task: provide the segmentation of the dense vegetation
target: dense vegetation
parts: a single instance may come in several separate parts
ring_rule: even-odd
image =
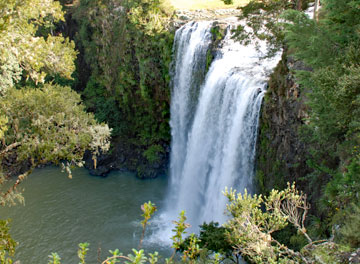
[[[309,98],[310,111],[307,123],[303,130],[304,140],[310,143],[311,149],[308,165],[313,169],[313,174],[307,175],[309,184],[318,189],[316,185],[321,183],[324,192],[320,202],[323,210],[318,213],[324,216],[329,226],[340,225],[339,237],[343,242],[359,247],[360,238],[349,234],[349,224],[348,217],[354,214],[353,207],[358,208],[360,204],[358,199],[359,187],[360,158],[358,150],[359,144],[359,83],[360,58],[359,47],[359,34],[360,16],[359,1],[338,1],[328,0],[322,2],[323,6],[320,13],[319,20],[310,20],[303,15],[292,11],[287,11],[283,16],[294,23],[285,26],[285,40],[294,51],[294,56],[303,61],[312,68],[312,71],[300,71],[297,75]],[[352,226],[353,232],[360,227]]]
[[[91,150],[94,161],[100,152],[107,151],[109,147],[110,128],[104,124],[97,123],[93,115],[85,112],[79,96],[69,87],[58,85],[53,81],[56,77],[68,79],[75,68],[74,61],[76,54],[74,43],[55,30],[54,23],[64,20],[64,16],[60,3],[48,0],[34,0],[20,1],[0,1],[0,49],[1,53],[0,86],[0,185],[0,202],[2,206],[12,204],[23,199],[18,187],[27,175],[37,166],[50,163],[62,163],[70,178],[72,166],[82,166],[82,160],[85,150]],[[0,245],[0,257],[1,263],[12,263],[5,255],[14,253],[15,243],[8,234],[8,221],[1,220],[0,225],[1,234]],[[16,181],[9,182],[11,174],[17,176]]]
[[[155,172],[151,168],[151,164],[158,162],[166,153],[170,141],[169,114],[170,93],[169,86],[170,77],[169,68],[172,53],[173,33],[170,27],[170,19],[173,13],[172,9],[162,1],[124,1],[120,2],[108,0],[98,1],[90,1],[82,0],[69,9],[72,20],[68,22],[68,27],[77,27],[77,31],[73,36],[80,52],[77,62],[78,83],[74,86],[81,92],[87,109],[95,114],[96,118],[101,122],[107,122],[112,129],[114,156],[117,152],[125,151],[129,158],[125,162],[125,167],[138,172],[138,176],[154,176]]]
[[[43,164],[65,162],[67,170],[70,174],[70,167],[74,165],[81,165],[83,155],[86,149],[93,150],[94,160],[101,150],[106,151],[109,147],[108,139],[110,135],[110,131],[107,125],[99,124],[95,121],[93,115],[85,113],[79,96],[68,87],[56,85],[51,81],[56,76],[69,79],[74,67],[74,61],[76,54],[73,43],[54,30],[54,22],[60,21],[64,19],[60,4],[52,1],[28,1],[1,1],[1,26],[0,33],[2,41],[0,46],[1,52],[1,69],[0,73],[1,85],[0,105],[1,127],[0,165],[1,175],[0,188],[1,204],[12,202],[14,197],[20,198],[16,192],[17,185],[37,166]],[[6,190],[4,186],[9,176],[14,174],[20,174],[15,184]]]
[[[300,128],[301,139],[308,149],[306,153],[307,167],[304,171],[311,171],[298,177],[299,184],[308,194],[313,206],[312,215],[308,220],[310,235],[317,238],[333,237],[338,243],[356,248],[359,247],[359,238],[357,230],[359,230],[359,173],[359,122],[358,118],[359,104],[359,22],[360,2],[355,0],[338,1],[334,0],[321,0],[321,9],[314,12],[315,19],[311,19],[301,11],[311,1],[269,1],[252,1],[243,8],[242,18],[246,19],[248,28],[239,27],[236,33],[237,38],[245,44],[261,39],[267,40],[270,45],[268,56],[282,48],[286,51],[282,59],[292,58],[303,63],[302,70],[291,72],[283,67],[286,62],[281,62],[273,79],[274,84],[286,83],[285,78],[293,73],[296,77],[296,81],[300,86],[302,99],[306,102],[307,116]],[[276,232],[276,237],[293,248],[304,247],[305,241],[295,231],[288,228],[284,232]],[[294,175],[273,175],[269,178],[260,172],[261,180],[276,183],[277,187],[283,187],[285,179],[295,180]],[[272,164],[279,167],[288,165],[280,162]],[[278,94],[286,97],[283,89]],[[267,103],[271,104],[271,98],[266,98]],[[273,171],[281,171],[275,167]],[[288,87],[279,87],[280,90]],[[270,192],[270,189],[262,191]]]

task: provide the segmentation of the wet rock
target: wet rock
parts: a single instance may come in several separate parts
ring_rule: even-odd
[[[114,139],[113,146],[109,153],[100,155],[96,157],[96,169],[92,154],[90,151],[86,151],[84,156],[85,166],[89,171],[89,173],[95,176],[99,176],[106,177],[108,173],[114,170],[123,171],[130,171],[136,173],[137,177],[142,178],[155,178],[159,175],[167,172],[170,148],[168,144],[164,143],[162,146],[165,151],[164,153],[160,153],[157,160],[153,162],[149,162],[143,155],[144,151],[141,147],[132,145],[124,141]]]
[[[240,13],[240,9],[221,9],[213,10],[199,9],[197,10],[177,10],[175,13],[175,17],[173,21],[171,23],[171,27],[177,28],[183,25],[189,21],[197,21],[204,20],[211,21],[209,20],[218,21],[226,20],[229,18],[235,18],[234,21],[237,21],[236,15],[237,17]],[[226,22],[229,23],[229,21]]]
[[[306,98],[303,93],[303,91],[296,82],[296,77],[292,74],[294,70],[301,69],[311,70],[305,67],[303,63],[283,55],[283,57],[271,76],[269,83],[269,87],[264,99],[260,116],[259,137],[257,143],[257,184],[260,192],[265,193],[274,188],[284,189],[287,182],[297,182],[299,187],[303,189],[307,187],[299,186],[301,177],[311,172],[307,165],[308,148],[305,143],[301,140],[300,129],[304,124],[307,114]]]

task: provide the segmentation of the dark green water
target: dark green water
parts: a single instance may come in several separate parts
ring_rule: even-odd
[[[21,186],[26,189],[24,193],[25,201],[25,206],[20,205],[8,208],[0,208],[0,219],[13,218],[11,232],[15,240],[20,242],[15,258],[23,264],[38,264],[47,263],[49,254],[56,251],[62,259],[63,264],[78,263],[77,254],[77,245],[81,242],[90,242],[90,249],[87,259],[89,264],[98,263],[98,252],[101,247],[100,255],[102,260],[109,255],[108,250],[117,248],[122,252],[126,254],[130,252],[131,248],[137,248],[141,232],[141,204],[150,200],[155,203],[161,209],[164,203],[164,199],[167,182],[165,177],[159,177],[154,180],[140,180],[130,173],[114,172],[105,178],[90,176],[85,169],[78,169],[73,171],[73,179],[68,179],[66,174],[61,172],[59,168],[49,167],[34,172]],[[150,245],[145,243],[145,249],[150,252],[161,249],[158,245]],[[166,254],[167,250],[163,248],[159,253]],[[151,231],[146,235],[151,235]]]

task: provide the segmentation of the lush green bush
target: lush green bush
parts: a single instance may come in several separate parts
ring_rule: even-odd
[[[71,75],[75,67],[74,62],[77,53],[74,49],[75,43],[64,37],[58,32],[54,32],[55,23],[64,20],[64,13],[59,2],[48,0],[7,1],[1,0],[0,5],[1,20],[0,34],[3,41],[0,46],[1,56],[0,87],[0,118],[1,122],[0,133],[0,172],[7,175],[0,174],[0,204],[11,203],[21,197],[16,191],[16,187],[36,166],[52,162],[57,164],[62,161],[67,163],[66,169],[71,177],[70,166],[82,164],[82,157],[86,149],[92,149],[95,159],[100,150],[108,150],[110,131],[107,125],[97,123],[92,114],[87,114],[81,102],[80,96],[68,87],[53,84],[48,82],[58,79],[71,79]],[[4,187],[8,177],[15,174],[19,175],[14,185],[9,188]]]
[[[10,220],[0,220],[0,262],[4,264],[10,264],[12,263],[11,258],[14,254],[15,252],[15,248],[17,244],[12,238],[9,232],[10,230]]]
[[[285,39],[292,50],[295,57],[303,61],[312,68],[312,71],[301,71],[297,73],[297,77],[303,86],[309,101],[309,116],[304,129],[304,138],[311,144],[309,165],[313,168],[314,172],[307,178],[313,183],[322,185],[324,190],[323,203],[323,214],[328,216],[329,227],[336,223],[344,224],[339,215],[343,215],[350,204],[357,201],[360,187],[357,183],[359,175],[359,156],[357,150],[359,143],[360,122],[359,118],[360,104],[359,100],[360,90],[360,63],[359,41],[360,36],[356,29],[360,26],[360,19],[359,1],[348,0],[344,1],[324,0],[319,21],[314,21],[308,18],[304,14],[291,10],[284,13],[283,18],[291,23],[285,24]],[[325,189],[323,186],[329,182]]]
[[[298,4],[302,2],[303,9],[308,1],[262,1],[254,0],[242,8],[243,12],[242,17],[247,19],[247,25],[251,27],[253,31],[240,27],[237,33],[238,38],[245,43],[253,39],[266,39],[274,50],[281,47],[286,46],[287,55],[305,63],[305,70],[294,72],[296,79],[302,90],[302,95],[307,104],[308,116],[301,128],[302,139],[309,146],[308,153],[308,168],[313,172],[302,177],[302,184],[308,190],[312,200],[316,202],[316,208],[313,212],[322,223],[322,227],[316,230],[328,229],[325,233],[330,236],[332,227],[336,224],[341,225],[345,224],[340,216],[345,214],[351,204],[356,202],[360,191],[360,187],[357,183],[359,162],[357,150],[360,143],[359,133],[360,129],[359,113],[360,109],[360,68],[359,35],[360,17],[359,0],[321,0],[322,7],[318,12],[315,20],[311,19],[300,10]],[[258,173],[259,177],[267,175]]]
[[[169,107],[170,98],[169,83],[170,79],[169,68],[171,60],[173,37],[173,32],[169,31],[168,25],[171,14],[162,1],[125,1],[120,4],[114,1],[106,0],[96,2],[82,0],[73,12],[73,16],[79,27],[76,37],[76,42],[85,60],[91,69],[91,75],[83,93],[83,97],[88,108],[99,120],[108,122],[113,129],[113,135],[118,136],[126,143],[140,150],[150,163],[151,161],[152,146],[170,142]]]

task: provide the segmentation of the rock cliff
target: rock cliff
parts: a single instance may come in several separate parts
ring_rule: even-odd
[[[287,51],[284,51],[284,55],[271,76],[269,82],[268,89],[263,102],[260,118],[259,134],[257,143],[256,172],[256,181],[258,189],[260,193],[267,193],[273,188],[277,188],[281,189],[285,187],[287,182],[291,182],[295,181],[301,185],[301,178],[311,171],[306,164],[307,150],[307,146],[301,139],[300,132],[307,116],[306,111],[306,98],[301,88],[296,82],[294,74],[294,70],[311,70],[305,68],[303,64],[286,55]]]

